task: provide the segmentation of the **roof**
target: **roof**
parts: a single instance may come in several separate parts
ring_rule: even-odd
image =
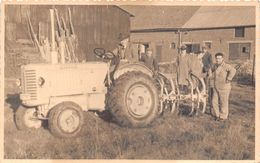
[[[118,8],[129,15],[130,17],[134,17],[134,15],[126,10],[120,6],[115,6]]]
[[[214,28],[225,27],[244,26],[251,26],[256,24],[255,21],[255,7],[251,6],[242,6],[244,7],[238,6],[204,6],[200,8],[196,11],[196,12],[183,26],[183,28],[195,29],[196,28]]]
[[[131,30],[142,30],[147,29],[145,30],[158,29],[181,28],[192,16],[199,8],[201,6],[163,6],[141,5],[137,5],[131,6],[132,5],[123,6],[125,5],[121,6],[119,6],[123,9],[134,15],[134,16],[131,20]]]

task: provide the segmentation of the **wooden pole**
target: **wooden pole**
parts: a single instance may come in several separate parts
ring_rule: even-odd
[[[51,50],[54,51],[55,49],[55,34],[54,19],[54,10],[52,9],[50,9],[51,23]]]
[[[178,54],[180,53],[180,49],[182,44],[182,40],[181,31],[179,29],[178,32],[179,40],[177,41],[179,41]]]
[[[180,49],[182,44],[182,39],[181,32],[179,29],[178,32],[177,31],[179,38],[178,36],[179,40],[178,38],[179,43],[177,44],[179,44],[178,47],[177,62],[176,66],[177,64],[177,73],[176,71],[177,75],[177,83],[179,80],[179,59],[180,55],[179,57],[180,53]]]
[[[58,62],[58,57],[55,45],[56,45],[55,38],[55,33],[54,18],[54,9],[50,9],[51,23],[51,63],[53,64],[57,64]]]
[[[252,77],[252,84],[254,84],[255,78],[255,53],[253,56],[253,64]]]

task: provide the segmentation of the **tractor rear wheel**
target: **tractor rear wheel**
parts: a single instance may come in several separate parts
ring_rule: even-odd
[[[67,138],[73,137],[77,135],[78,135],[81,130],[84,120],[83,112],[82,111],[81,107],[76,104],[72,102],[63,102],[53,107],[50,111],[48,121],[48,125],[51,132],[53,134],[58,137],[62,137]]]
[[[151,123],[158,115],[159,107],[159,101],[158,92],[155,80],[151,77],[141,72],[131,71],[133,72],[128,72],[119,77],[113,84],[109,90],[107,96],[106,101],[106,105],[112,114],[119,125],[126,127],[144,127]]]

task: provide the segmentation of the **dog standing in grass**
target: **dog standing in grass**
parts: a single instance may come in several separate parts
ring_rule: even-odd
[[[215,117],[217,121],[223,121],[227,119],[228,118],[229,108],[229,96],[231,89],[231,82],[237,70],[230,65],[224,62],[224,54],[222,53],[217,53],[215,54],[216,64],[213,66],[212,71],[213,72],[212,76],[214,83],[213,91],[212,104],[212,108],[211,112]]]

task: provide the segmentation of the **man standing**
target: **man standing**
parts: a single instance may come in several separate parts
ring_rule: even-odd
[[[187,82],[188,77],[189,79],[189,65],[188,58],[189,60],[188,56],[187,51],[186,52],[187,48],[186,45],[182,45],[180,48],[180,53],[178,58],[177,59],[177,73],[178,83],[181,85],[185,85],[189,84]]]
[[[200,78],[202,73],[201,71],[202,67],[199,61],[199,59],[196,55],[189,53],[187,53],[187,49],[186,45],[182,45],[180,48],[180,52],[179,56],[177,60],[177,76],[179,85],[188,85],[187,79],[192,79],[190,74],[193,73],[191,74],[195,75]]]
[[[231,82],[236,72],[235,68],[234,68],[230,65],[224,62],[224,54],[222,53],[217,53],[215,54],[216,64],[212,67],[214,86],[213,90],[212,107],[212,113],[215,117],[217,121],[223,121],[227,119],[228,118],[229,108],[229,96],[231,89]]]
[[[152,53],[153,53],[152,50],[153,49],[147,48],[146,53],[141,56],[140,61],[144,62],[145,66],[146,66],[154,72],[158,72],[159,69],[157,61],[153,58]]]
[[[205,46],[203,46],[202,49],[202,56],[200,56],[202,60],[203,66],[203,73],[206,73],[206,76],[208,76],[210,72],[209,72],[212,66],[213,66],[212,55],[208,52],[208,48]]]
[[[212,72],[211,73],[211,69],[213,65],[212,55],[208,52],[208,47],[204,45],[203,47],[202,45],[202,52],[198,55],[200,56],[198,56],[202,63],[202,71],[204,78],[204,80],[205,82],[208,95],[208,100],[209,108],[211,108],[212,102],[211,104],[212,98],[213,89],[212,86],[212,81],[210,81],[210,77]]]

